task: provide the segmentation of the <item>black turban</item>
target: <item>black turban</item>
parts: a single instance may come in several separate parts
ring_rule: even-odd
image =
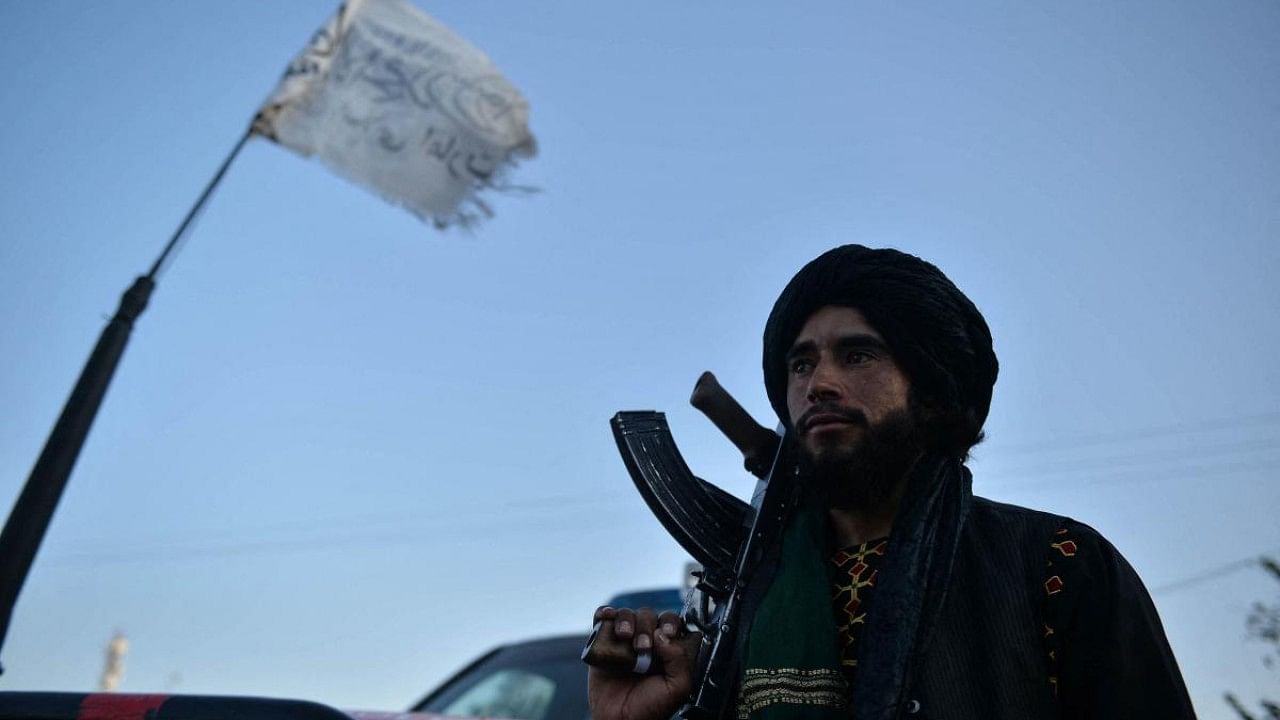
[[[858,245],[845,245],[828,251],[806,265],[790,281],[777,300],[766,325],[763,338],[763,366],[765,385],[771,402],[779,417],[790,426],[786,398],[786,355],[808,318],[821,307],[831,305],[852,307],[860,311],[870,325],[881,334],[910,381],[917,398],[945,412],[956,413],[968,439],[959,450],[964,451],[977,440],[989,408],[998,367],[988,326],[974,304],[935,266],[915,256],[891,249],[873,249]]]

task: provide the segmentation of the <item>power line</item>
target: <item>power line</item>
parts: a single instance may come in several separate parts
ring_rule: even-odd
[[[1240,559],[1209,568],[1194,575],[1189,576],[1150,588],[1151,595],[1173,592],[1204,583],[1252,566],[1262,568],[1265,555]]]
[[[618,502],[631,495],[615,493],[585,497],[563,494],[524,498],[499,505],[484,504],[468,509],[410,515],[309,519],[236,532],[239,538],[177,546],[159,538],[143,547],[120,547],[100,552],[71,552],[48,558],[54,566],[158,560],[168,560],[313,549],[332,546],[413,543],[431,539],[428,533],[440,531],[433,523],[443,520],[474,522],[474,518],[510,520],[508,512],[562,510],[577,506]],[[1252,452],[1277,449],[1270,440],[1249,440],[1202,448],[1194,456],[1170,454],[1160,450],[1090,458],[1080,461],[1028,467],[1021,470],[979,475],[981,480],[1017,475],[1024,480],[1070,471],[1082,473],[1069,483],[1070,488],[1127,481],[1157,479],[1179,479],[1202,475],[1221,475],[1276,467],[1276,463],[1261,457],[1253,462],[1220,462],[1212,465],[1194,461],[1217,455],[1228,461]],[[1270,425],[1280,421],[1280,411],[1193,423],[1179,423],[1124,432],[1081,437],[1052,447],[1056,450],[1219,429]],[[995,489],[1014,490],[1069,486],[1056,479],[1037,482],[1014,482],[996,485]],[[331,530],[307,537],[262,537],[263,533],[287,532],[292,529]],[[1152,463],[1183,463],[1153,479]],[[1244,560],[1210,571],[1224,574],[1243,567],[1254,560]],[[1040,446],[1024,445],[1000,450],[1004,452],[1028,454]],[[83,542],[99,548],[114,539]],[[1166,591],[1184,581],[1158,587],[1157,591]],[[244,534],[257,534],[257,539],[243,540]],[[1089,469],[1113,470],[1100,474]],[[1149,467],[1121,467],[1136,464]]]
[[[233,543],[249,535],[270,542],[274,534],[314,531],[318,529],[359,528],[386,528],[398,526],[429,526],[440,521],[470,521],[502,518],[509,521],[512,515],[524,513],[541,513],[560,510],[572,510],[579,507],[622,502],[640,497],[634,493],[612,492],[584,496],[561,493],[527,497],[498,503],[490,502],[467,502],[449,509],[430,512],[388,514],[384,513],[319,517],[313,517],[251,527],[212,529],[212,538],[206,536],[205,541],[216,543],[222,537]],[[172,542],[169,536],[121,538],[117,536],[77,537],[68,544],[98,548],[114,544],[118,552],[127,552],[133,549],[151,550],[160,544]],[[294,539],[278,538],[290,543]],[[71,555],[65,554],[57,557],[65,558]]]
[[[526,525],[512,523],[510,515],[499,512],[427,516],[416,519],[417,527],[407,527],[399,522],[359,526],[344,522],[332,526],[322,525],[312,528],[325,531],[301,537],[219,541],[189,544],[175,544],[159,541],[148,547],[128,547],[91,552],[73,552],[52,556],[43,565],[53,568],[77,566],[145,562],[184,561],[194,559],[290,552],[308,552],[337,547],[364,546],[410,545],[427,543],[447,546],[450,542],[473,539],[477,533],[465,531],[480,529],[482,521],[489,521],[482,527],[487,538],[506,532],[522,533],[529,529]],[[560,517],[551,516],[544,518],[556,528],[568,530],[580,529],[591,521],[615,522],[606,513],[587,513],[569,525]],[[582,499],[573,505],[616,502],[616,495]],[[462,529],[458,531],[457,522],[441,527],[439,520],[461,521]]]
[[[1072,459],[1062,459],[1056,462],[1028,465],[1002,470],[992,476],[1035,476],[1058,473],[1159,464],[1174,464],[1224,456],[1228,459],[1252,453],[1280,450],[1280,439],[1265,438],[1261,439],[1250,439],[1202,447],[1188,447],[1179,452],[1173,452],[1163,449],[1151,449],[1139,452]]]
[[[1212,430],[1239,429],[1259,426],[1280,425],[1280,411],[1269,412],[1214,419],[1197,422],[1180,422],[1135,429],[1078,436],[1062,440],[1038,441],[990,448],[1006,455],[1031,454],[1038,452],[1070,450],[1125,441],[1139,440],[1187,434]]]
[[[1019,479],[987,485],[986,480],[1008,478],[1008,474],[975,475],[975,482],[985,493],[993,490],[1008,491],[1023,491],[1049,488],[1076,490],[1083,487],[1158,480],[1163,481],[1210,477],[1214,478],[1260,470],[1273,470],[1278,465],[1276,460],[1264,458],[1253,462],[1220,462],[1208,464],[1188,462],[1169,469],[1147,467],[1123,468],[1110,472],[1081,472],[1078,476],[1067,479],[1043,479],[1043,475],[1024,475]]]

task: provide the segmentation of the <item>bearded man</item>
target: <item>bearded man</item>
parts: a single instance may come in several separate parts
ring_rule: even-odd
[[[1194,712],[1154,607],[1134,570],[1095,530],[1074,520],[973,496],[966,458],[982,435],[998,367],[988,326],[974,304],[935,266],[904,252],[850,245],[833,249],[806,265],[781,292],[764,330],[763,367],[767,394],[797,452],[802,500],[762,572],[767,581],[743,602],[745,635],[737,643],[736,717],[743,719],[892,718],[974,719],[1082,718],[1194,718]],[[589,690],[593,720],[666,720],[689,698],[694,661],[676,615],[605,607],[594,618],[611,620],[614,636],[662,660],[662,673],[640,677],[591,668]]]

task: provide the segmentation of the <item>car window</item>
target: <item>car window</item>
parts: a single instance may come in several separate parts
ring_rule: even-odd
[[[505,646],[483,656],[446,681],[413,707],[412,711],[462,717],[500,717],[515,720],[586,720],[589,716],[586,687],[587,669],[580,659],[583,637],[572,635]]]
[[[503,718],[514,720],[544,720],[555,694],[556,683],[549,678],[535,673],[516,669],[506,669],[494,672],[464,692],[442,710],[445,715],[468,717]]]

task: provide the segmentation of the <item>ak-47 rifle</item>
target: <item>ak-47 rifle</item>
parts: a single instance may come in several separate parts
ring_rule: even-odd
[[[685,622],[702,633],[692,695],[679,714],[689,720],[719,719],[732,699],[734,657],[741,624],[741,605],[766,549],[778,540],[794,497],[793,462],[780,435],[760,425],[727,393],[710,372],[702,373],[689,401],[702,412],[743,452],[745,468],[760,479],[750,504],[693,475],[677,449],[663,413],[652,411],[619,412],[610,423],[625,464],[640,494],[669,533],[703,567],[685,608]],[[629,644],[606,648],[600,640],[602,626],[598,624],[582,654],[587,663],[622,672],[655,672],[659,669],[646,658],[638,659]]]

